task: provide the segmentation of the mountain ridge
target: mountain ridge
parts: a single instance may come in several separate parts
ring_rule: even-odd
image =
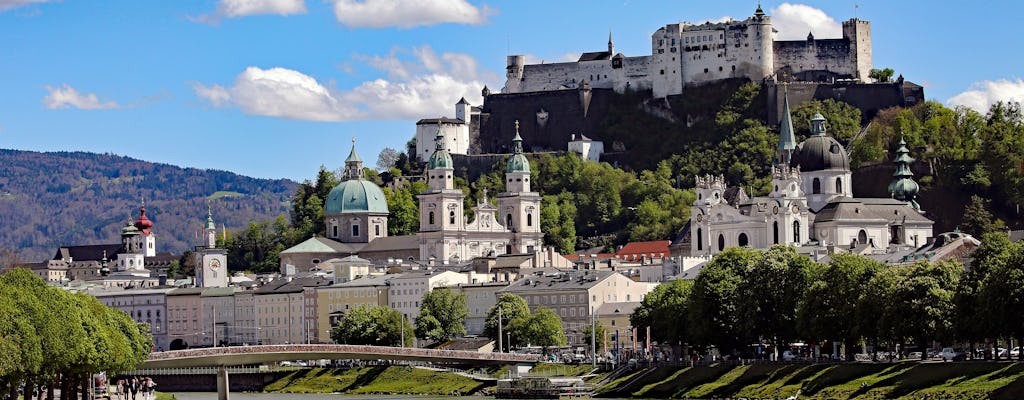
[[[22,262],[39,262],[50,258],[59,246],[110,243],[119,241],[119,229],[128,221],[128,215],[138,219],[140,206],[144,200],[148,217],[155,222],[154,231],[157,235],[157,251],[179,254],[198,244],[197,233],[205,220],[208,201],[218,228],[225,226],[230,230],[243,229],[251,222],[271,219],[290,210],[289,201],[299,183],[290,180],[253,178],[223,170],[176,166],[171,164],[150,162],[120,155],[79,151],[41,152],[0,148],[0,218],[0,247],[14,250]]]

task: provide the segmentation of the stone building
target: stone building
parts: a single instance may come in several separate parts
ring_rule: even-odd
[[[746,78],[757,82],[766,79],[824,81],[835,79],[850,79],[867,81],[872,64],[871,23],[854,18],[842,23],[842,37],[835,39],[815,39],[812,32],[805,41],[776,41],[771,18],[758,6],[753,16],[740,21],[734,20],[718,23],[693,24],[684,22],[665,25],[651,35],[651,55],[628,57],[616,52],[610,34],[607,51],[583,53],[576,62],[525,64],[525,55],[510,55],[507,60],[506,81],[501,93],[516,93],[559,90],[579,87],[584,81],[595,89],[612,89],[621,93],[628,89],[652,90],[654,97],[660,98],[681,93],[686,86],[730,78]]]

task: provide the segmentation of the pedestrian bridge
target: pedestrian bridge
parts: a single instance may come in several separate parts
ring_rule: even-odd
[[[154,352],[137,368],[144,369],[201,367],[218,367],[262,364],[293,360],[317,360],[322,359],[341,360],[391,360],[470,364],[535,364],[540,361],[538,355],[507,353],[484,353],[471,351],[353,345],[321,344],[291,344],[287,345],[262,345],[190,349],[158,352]]]

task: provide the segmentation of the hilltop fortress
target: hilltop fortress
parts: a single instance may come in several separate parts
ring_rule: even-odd
[[[574,88],[585,82],[595,89],[613,89],[620,94],[627,89],[652,91],[654,97],[659,98],[682,93],[684,87],[730,78],[746,78],[756,82],[764,80],[826,82],[843,79],[867,81],[872,65],[871,23],[854,18],[842,23],[842,39],[816,39],[810,33],[806,40],[788,41],[774,40],[775,34],[770,17],[759,6],[753,16],[741,21],[734,20],[718,23],[693,24],[684,22],[666,25],[651,35],[652,55],[628,57],[616,52],[610,34],[607,51],[583,53],[576,62],[525,65],[524,55],[508,55],[505,85],[501,93],[519,93],[558,90]]]

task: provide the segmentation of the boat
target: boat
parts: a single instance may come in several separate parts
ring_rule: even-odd
[[[584,384],[583,379],[576,377],[518,377],[520,378],[500,379],[497,383],[497,389],[494,397],[501,399],[584,399],[593,397],[594,388]]]

